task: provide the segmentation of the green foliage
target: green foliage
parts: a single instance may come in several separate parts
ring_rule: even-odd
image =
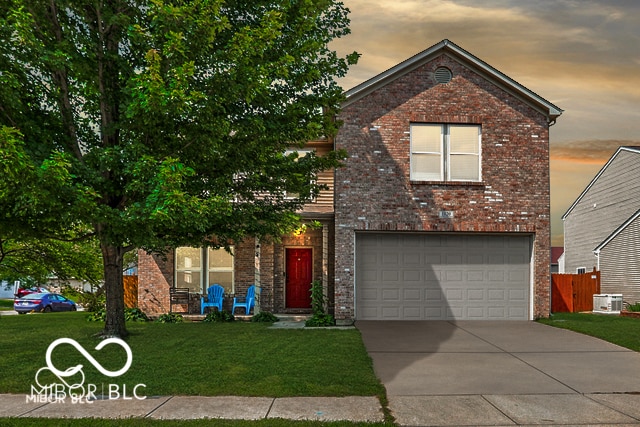
[[[131,322],[146,322],[150,320],[147,315],[138,308],[125,308],[125,320]],[[87,316],[87,320],[93,322],[101,322],[105,321],[106,317],[106,311],[105,307],[100,309],[92,312]],[[174,322],[162,322],[165,323],[176,323]]]
[[[333,316],[325,312],[325,308],[327,304],[327,300],[324,294],[322,282],[317,280],[312,282],[311,287],[312,317],[306,320],[305,326],[311,327],[335,326],[335,320]]]
[[[184,320],[182,314],[176,313],[166,313],[159,316],[157,320],[156,318],[156,323],[182,323]]]
[[[305,326],[310,327],[322,327],[335,326],[335,320],[333,316],[329,314],[313,314],[311,318],[307,319],[305,322]]]
[[[90,292],[82,292],[79,297],[80,298],[76,301],[84,307],[86,311],[93,312],[104,311],[106,307],[106,299],[103,293],[99,292],[94,293]]]
[[[141,309],[137,308],[126,308],[125,311],[125,321],[140,322],[146,322],[150,320],[149,318]]]
[[[87,316],[87,321],[94,322],[104,322],[106,318],[106,311],[105,307],[94,311],[89,312],[91,313]]]
[[[230,312],[223,310],[221,311],[215,310],[208,313],[203,320],[203,322],[231,322],[235,321],[235,317]]]
[[[280,320],[279,319],[279,318],[272,313],[264,311],[262,311],[257,314],[256,314],[251,318],[251,322],[255,322],[274,323]]]
[[[135,247],[161,253],[174,246],[198,245],[213,237],[222,245],[250,236],[279,236],[299,224],[298,210],[324,188],[315,178],[319,172],[339,166],[345,152],[300,157],[284,152],[312,140],[334,135],[339,125],[334,119],[344,94],[337,82],[358,59],[356,52],[341,58],[328,44],[349,33],[348,11],[340,1],[253,1],[245,2],[191,1],[186,2],[132,1],[87,2],[62,0],[38,1],[7,0],[0,7],[0,207],[4,220],[0,238],[22,243],[25,239],[46,237],[71,242],[94,238],[98,240],[106,269],[122,269],[124,254]],[[124,335],[124,301],[109,300],[107,335]],[[123,287],[114,271],[103,272],[106,289]]]
[[[626,309],[629,311],[634,312],[640,312],[640,302],[636,303],[627,305]]]

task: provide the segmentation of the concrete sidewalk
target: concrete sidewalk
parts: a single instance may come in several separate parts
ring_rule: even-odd
[[[280,419],[327,421],[351,421],[382,422],[384,417],[378,397],[289,397],[281,398],[225,396],[215,397],[191,396],[175,396],[149,397],[143,400],[97,400],[81,403],[73,403],[69,401],[49,403],[27,402],[26,395],[0,394],[0,417],[65,418],[110,418],[114,419],[131,418],[172,419],[240,419],[245,420]]]

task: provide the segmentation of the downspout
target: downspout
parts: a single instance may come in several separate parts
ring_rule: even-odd
[[[600,271],[600,250],[595,250],[594,253],[595,257],[596,255],[597,263],[597,268],[596,266],[597,271]]]

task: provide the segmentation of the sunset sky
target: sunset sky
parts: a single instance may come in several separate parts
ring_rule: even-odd
[[[444,39],[450,40],[562,109],[564,113],[550,130],[551,154],[551,187],[552,245],[562,245],[562,215],[620,145],[640,145],[640,0],[589,1],[579,0],[342,0],[350,10],[352,34],[334,43],[332,47],[344,54],[355,50],[362,55],[359,62],[340,83],[346,91]]]

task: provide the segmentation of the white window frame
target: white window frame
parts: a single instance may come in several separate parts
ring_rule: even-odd
[[[431,181],[433,180],[416,178],[417,173],[421,171],[414,170],[414,156],[427,155],[433,156],[436,155],[440,157],[440,177],[434,181],[449,182],[482,182],[482,126],[473,124],[447,124],[425,123],[411,123],[410,128],[410,181]],[[478,149],[477,153],[463,152],[456,152],[451,150],[450,131],[454,127],[473,127],[478,129]],[[477,160],[478,176],[474,179],[455,179],[451,177],[451,157],[458,155],[470,155],[477,156]],[[427,127],[440,128],[440,151],[420,151],[414,148],[414,130],[417,127]]]
[[[586,274],[587,272],[587,271],[586,267],[577,267],[576,270],[576,274]]]
[[[200,266],[196,268],[191,266],[179,270],[177,261],[178,257],[177,253],[182,247],[174,248],[174,257],[175,261],[174,266],[174,286],[177,286],[179,275],[185,273],[196,272],[200,274],[200,279],[198,287],[192,287],[200,290],[198,293],[205,294],[209,286],[214,283],[209,283],[209,272],[227,272],[230,270],[226,268],[209,267],[209,249],[216,249],[208,247],[192,248],[199,249],[200,259]],[[231,267],[231,293],[235,293],[235,261]],[[234,246],[230,248],[232,253],[234,253]],[[218,250],[225,250],[224,247]]]

